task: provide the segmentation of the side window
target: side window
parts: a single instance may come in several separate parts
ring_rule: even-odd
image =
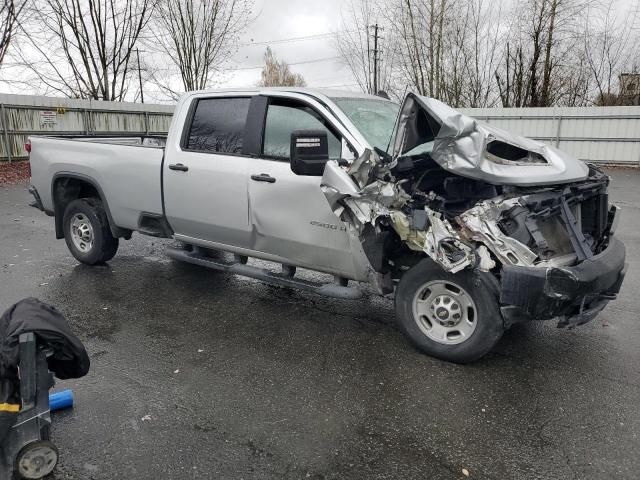
[[[190,128],[188,137],[184,146],[188,150],[192,150],[204,152],[242,154],[245,126],[251,98],[211,98],[198,100]]]
[[[339,159],[341,155],[341,139],[328,127],[324,118],[313,109],[299,102],[291,101],[273,100],[268,107],[265,125],[263,147],[263,156],[286,160],[290,160],[290,148],[291,134],[294,130],[307,129],[321,129],[327,131],[329,152],[330,159]]]

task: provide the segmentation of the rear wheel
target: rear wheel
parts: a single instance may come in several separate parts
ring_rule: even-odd
[[[75,258],[82,263],[90,265],[107,262],[113,258],[118,250],[119,242],[111,233],[107,216],[100,200],[95,198],[81,198],[73,201],[66,207],[63,220],[63,225],[66,244]]]
[[[484,272],[474,272],[466,270],[453,274],[445,271],[431,259],[425,259],[406,273],[401,280],[396,293],[396,314],[400,328],[420,350],[430,355],[441,359],[458,363],[467,363],[478,359],[487,353],[498,341],[505,331],[491,274]]]

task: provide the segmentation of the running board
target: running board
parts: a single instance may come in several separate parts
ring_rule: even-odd
[[[169,257],[176,260],[242,276],[253,278],[275,285],[300,289],[309,291],[325,296],[344,299],[356,299],[362,297],[362,291],[357,287],[346,287],[346,279],[338,278],[336,283],[320,283],[294,278],[295,269],[291,267],[284,268],[282,273],[274,272],[269,270],[248,265],[242,262],[242,258],[236,257],[237,262],[226,262],[201,255],[195,247],[193,252],[177,247],[168,247],[166,252]]]

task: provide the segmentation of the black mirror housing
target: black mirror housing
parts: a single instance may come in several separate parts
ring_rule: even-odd
[[[292,171],[298,175],[319,176],[323,174],[325,165],[329,158],[327,131],[323,130],[296,130],[291,133],[290,155]]]

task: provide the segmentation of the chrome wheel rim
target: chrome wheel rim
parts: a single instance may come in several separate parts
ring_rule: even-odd
[[[44,445],[39,445],[30,448],[22,455],[18,463],[19,474],[26,479],[39,479],[51,473],[54,469],[58,460],[58,453],[53,449]]]
[[[459,344],[469,339],[477,327],[477,310],[472,298],[463,288],[452,282],[441,280],[434,280],[426,283],[418,289],[413,300],[413,311],[414,319],[421,332],[430,339],[440,344],[453,345]]]
[[[94,240],[94,230],[87,216],[82,213],[76,213],[72,218],[70,224],[70,231],[72,240],[75,246],[80,252],[85,253],[89,252],[92,249]]]

